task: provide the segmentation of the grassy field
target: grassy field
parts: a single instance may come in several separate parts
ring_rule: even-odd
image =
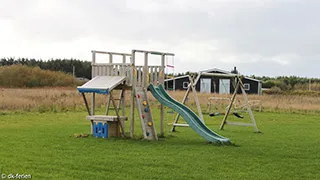
[[[263,133],[253,133],[253,129],[249,127],[227,126],[224,131],[217,130],[222,117],[211,117],[205,116],[207,126],[226,137],[230,138],[234,145],[230,146],[218,146],[208,143],[189,128],[179,128],[177,133],[169,133],[170,126],[166,126],[166,138],[156,142],[147,141],[139,139],[141,135],[139,119],[136,124],[137,139],[99,139],[91,137],[85,138],[75,138],[74,133],[89,133],[89,124],[85,119],[86,111],[76,112],[47,113],[29,112],[15,113],[11,112],[0,115],[0,172],[8,174],[31,174],[33,179],[320,179],[320,150],[319,129],[320,125],[319,114],[273,113],[269,112],[255,113],[258,126]],[[173,115],[166,114],[167,123],[172,121]],[[158,119],[157,108],[153,109],[155,119]],[[159,122],[155,125],[159,128]]]

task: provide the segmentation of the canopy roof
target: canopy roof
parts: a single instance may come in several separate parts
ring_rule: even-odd
[[[124,81],[126,77],[124,76],[97,76],[95,77],[83,85],[82,86],[78,86],[78,88],[77,88],[80,93],[94,93],[107,94]]]

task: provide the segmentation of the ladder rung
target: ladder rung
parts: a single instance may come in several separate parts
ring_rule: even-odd
[[[173,126],[187,127],[189,127],[189,124],[173,124]]]

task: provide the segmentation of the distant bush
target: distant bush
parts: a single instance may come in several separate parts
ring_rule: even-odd
[[[305,90],[318,91],[320,91],[320,78],[311,78],[292,76],[286,76],[272,77],[268,77],[262,76],[264,77],[255,77],[258,79],[263,81],[263,85],[262,86],[263,88],[267,88],[269,89],[273,87],[278,87],[283,91]]]
[[[275,86],[269,89],[264,91],[265,94],[278,94],[282,93],[282,91],[279,87]]]
[[[275,85],[274,81],[270,80],[265,81],[262,85],[262,88],[271,88],[275,86]]]
[[[43,70],[38,67],[31,67],[23,65],[13,65],[9,66],[0,66],[0,86],[3,87],[40,87],[51,86],[49,87],[58,86],[73,86],[78,85],[83,83],[79,81],[74,78],[71,74],[67,74],[63,72],[44,70]]]

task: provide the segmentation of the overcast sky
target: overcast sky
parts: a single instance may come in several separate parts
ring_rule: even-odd
[[[247,75],[269,76],[292,75],[320,78],[319,68],[320,64],[320,0],[193,0],[76,0],[0,0],[0,57],[23,57],[47,59],[52,58],[75,58],[85,60],[91,60],[90,50],[100,50],[130,53],[131,49],[142,49],[163,51],[175,53],[175,72],[196,71],[212,68],[218,68],[230,71],[235,65],[241,73]]]

